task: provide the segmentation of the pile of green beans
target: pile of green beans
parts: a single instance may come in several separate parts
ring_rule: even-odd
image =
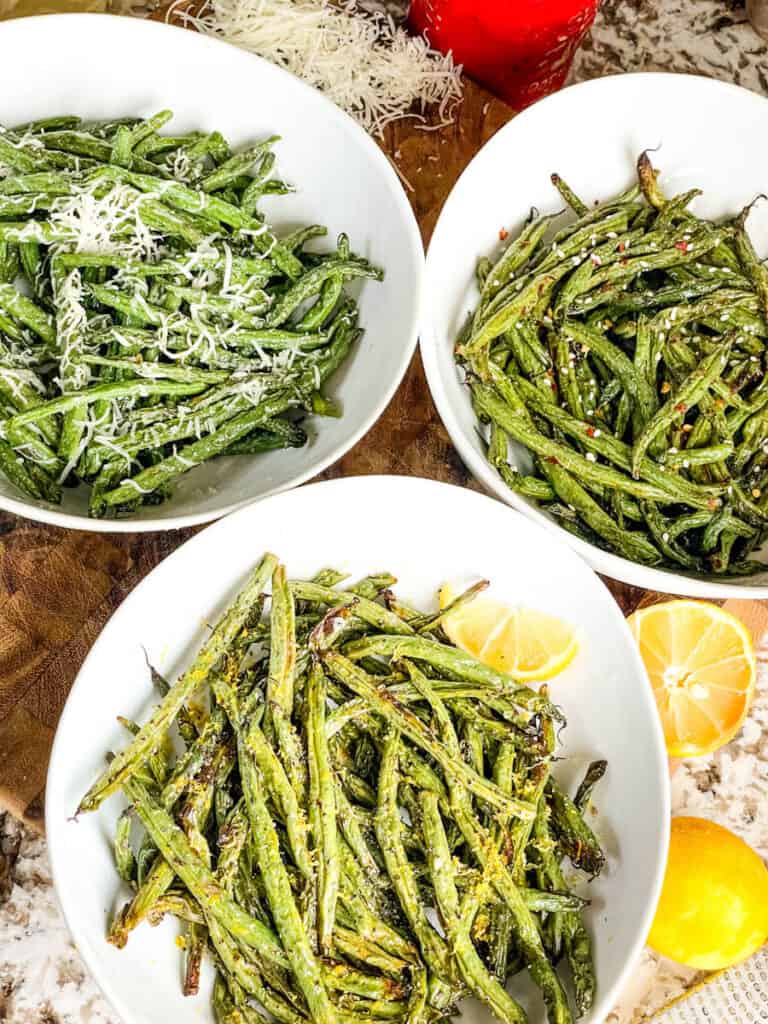
[[[526,970],[540,991],[550,1024],[568,1024],[575,1018],[556,964],[568,965],[576,1017],[589,1011],[596,991],[591,939],[580,914],[586,902],[568,888],[563,861],[593,877],[603,868],[604,854],[585,817],[594,787],[606,769],[604,760],[592,763],[572,799],[551,772],[562,715],[543,687],[537,692],[449,644],[440,623],[488,584],[476,584],[436,615],[422,614],[396,599],[391,574],[373,574],[346,588],[344,574],[327,568],[308,581],[290,580],[276,557],[266,554],[183,675],[171,687],[152,671],[163,698],[142,727],[121,718],[133,736],[84,795],[77,813],[96,810],[108,796],[121,790],[130,804],[118,820],[115,841],[116,869],[133,894],[109,927],[108,940],[122,948],[137,925],[174,915],[186,924],[184,992],[197,993],[202,958],[207,951],[217,970],[213,1001],[218,1024],[253,1024],[264,1019],[255,1005],[280,1024],[361,1024],[373,1021],[427,1024],[455,1014],[458,1001],[473,994],[505,1024],[524,1024],[527,1015],[506,989],[507,980]]]
[[[221,133],[160,134],[173,114],[163,111],[149,118],[85,124],[69,115],[0,130],[0,471],[24,495],[39,502],[61,503],[63,487],[88,484],[90,516],[130,516],[141,506],[162,503],[183,473],[216,456],[252,454],[306,444],[301,415],[340,416],[338,406],[321,392],[323,384],[347,358],[360,335],[355,302],[344,291],[347,280],[382,277],[381,271],[351,252],[347,236],[340,235],[335,251],[321,254],[304,249],[307,242],[328,232],[315,224],[276,238],[258,208],[262,198],[293,191],[274,176],[273,137],[234,154]]]
[[[737,217],[717,224],[696,216],[687,208],[699,190],[667,198],[658,186],[658,175],[645,152],[638,160],[638,184],[617,197],[589,208],[557,174],[551,180],[576,216],[557,231],[557,217],[533,214],[523,229],[495,259],[481,259],[477,271],[480,299],[456,343],[456,359],[465,372],[476,414],[484,427],[488,460],[511,490],[540,505],[573,535],[633,561],[696,576],[739,577],[766,570],[754,555],[768,535],[768,270],[757,257],[746,229],[750,206]],[[528,448],[531,470],[510,462],[509,440]]]

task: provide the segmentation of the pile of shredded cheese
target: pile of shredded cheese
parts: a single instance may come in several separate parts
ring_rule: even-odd
[[[412,37],[385,13],[366,14],[355,0],[334,3],[330,0],[208,0],[197,15],[181,8],[188,0],[176,0],[167,17],[252,52],[288,70],[319,89],[370,132],[380,136],[388,123],[407,116],[423,119],[427,107],[436,106],[439,124],[450,122],[452,108],[462,95],[461,70],[451,59],[431,49],[423,37]]]

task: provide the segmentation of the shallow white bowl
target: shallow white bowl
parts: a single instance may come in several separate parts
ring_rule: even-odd
[[[318,222],[329,227],[328,238],[315,244],[315,248],[333,247],[337,233],[347,231],[354,250],[386,270],[384,283],[365,281],[358,290],[363,339],[329,384],[329,394],[340,401],[344,415],[339,419],[308,418],[309,445],[256,456],[219,459],[194,469],[179,482],[170,501],[122,520],[87,519],[87,490],[67,491],[60,508],[26,499],[0,475],[0,507],[61,526],[100,531],[129,531],[171,529],[211,520],[260,497],[302,483],[341,457],[369,430],[394,394],[415,348],[424,254],[415,219],[397,175],[378,146],[356,123],[321,94],[288,73],[244,51],[190,31],[153,22],[100,15],[59,15],[0,22],[0,125],[71,112],[87,118],[147,115],[168,107],[176,113],[169,131],[220,130],[237,146],[277,133],[277,174],[298,189],[295,194],[267,199],[263,208],[279,232]]]
[[[563,707],[568,723],[562,735],[564,759],[555,770],[571,786],[592,757],[607,757],[610,767],[595,796],[595,826],[608,855],[607,871],[583,890],[593,902],[586,916],[595,941],[599,990],[596,1005],[586,1022],[602,1022],[643,945],[659,893],[668,842],[669,787],[662,735],[651,691],[636,648],[617,605],[596,575],[562,542],[488,497],[433,481],[399,477],[357,477],[321,483],[271,497],[209,527],[172,554],[137,587],[111,619],[84,664],[62,715],[51,757],[46,798],[46,826],[56,891],[75,941],[106,996],[128,1024],[209,1024],[211,975],[207,971],[199,999],[183,999],[179,985],[179,949],[174,945],[175,925],[168,920],[155,930],[143,925],[121,952],[105,943],[109,915],[129,893],[119,884],[111,859],[110,838],[124,800],[112,797],[97,813],[70,820],[80,798],[103,766],[105,750],[119,748],[126,740],[114,717],[120,712],[141,722],[154,701],[144,653],[171,680],[189,662],[209,623],[215,620],[265,549],[277,553],[292,577],[306,577],[329,565],[359,577],[371,571],[390,571],[400,578],[395,592],[424,610],[435,607],[437,590],[443,582],[490,578],[497,596],[563,617],[580,628],[581,651],[568,670],[551,683],[552,698]],[[532,1024],[543,1024],[545,1017],[535,993],[517,978],[511,988],[530,1010]],[[462,1018],[469,1024],[487,1024],[491,1018],[478,1004],[466,1002]]]
[[[486,489],[564,538],[601,573],[636,585],[665,592],[712,597],[768,597],[768,572],[733,582],[691,577],[671,571],[646,567],[598,549],[566,532],[532,502],[510,491],[486,460],[469,397],[453,359],[453,345],[467,312],[474,308],[478,294],[473,273],[477,259],[498,249],[500,228],[516,234],[534,205],[544,214],[563,209],[563,202],[549,180],[555,170],[588,202],[611,198],[634,182],[636,157],[645,149],[659,147],[652,160],[663,171],[659,182],[669,195],[699,186],[704,192],[691,209],[713,219],[735,214],[766,187],[768,160],[768,101],[742,88],[691,75],[637,74],[609,77],[574,86],[537,103],[511,121],[491,139],[463,173],[446,202],[429,246],[421,331],[421,348],[431,393],[444,423],[465,464]],[[768,254],[768,203],[756,205],[748,226],[760,255]],[[527,450],[515,444],[516,460],[522,469],[531,465]]]

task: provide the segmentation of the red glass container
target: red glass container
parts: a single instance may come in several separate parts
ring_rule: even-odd
[[[426,34],[432,46],[445,53],[452,50],[455,62],[463,64],[468,74],[518,110],[561,87],[565,81],[578,45],[593,21],[601,0],[412,0],[408,21],[414,31]]]

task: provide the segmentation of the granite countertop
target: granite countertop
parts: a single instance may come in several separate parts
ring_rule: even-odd
[[[118,1024],[117,1018],[101,996],[73,946],[54,899],[45,841],[22,827],[8,816],[0,814],[0,1021],[4,1024]],[[622,71],[658,70],[700,73],[730,81],[768,95],[768,50],[746,22],[742,4],[731,0],[605,0],[598,20],[576,60],[572,76],[574,81]],[[761,649],[759,685],[753,712],[739,738],[710,758],[681,763],[673,779],[673,811],[713,818],[742,835],[763,857],[768,858],[768,647]],[[615,1011],[608,1018],[610,1024],[636,1024],[697,979],[696,973],[669,963],[646,951]]]

